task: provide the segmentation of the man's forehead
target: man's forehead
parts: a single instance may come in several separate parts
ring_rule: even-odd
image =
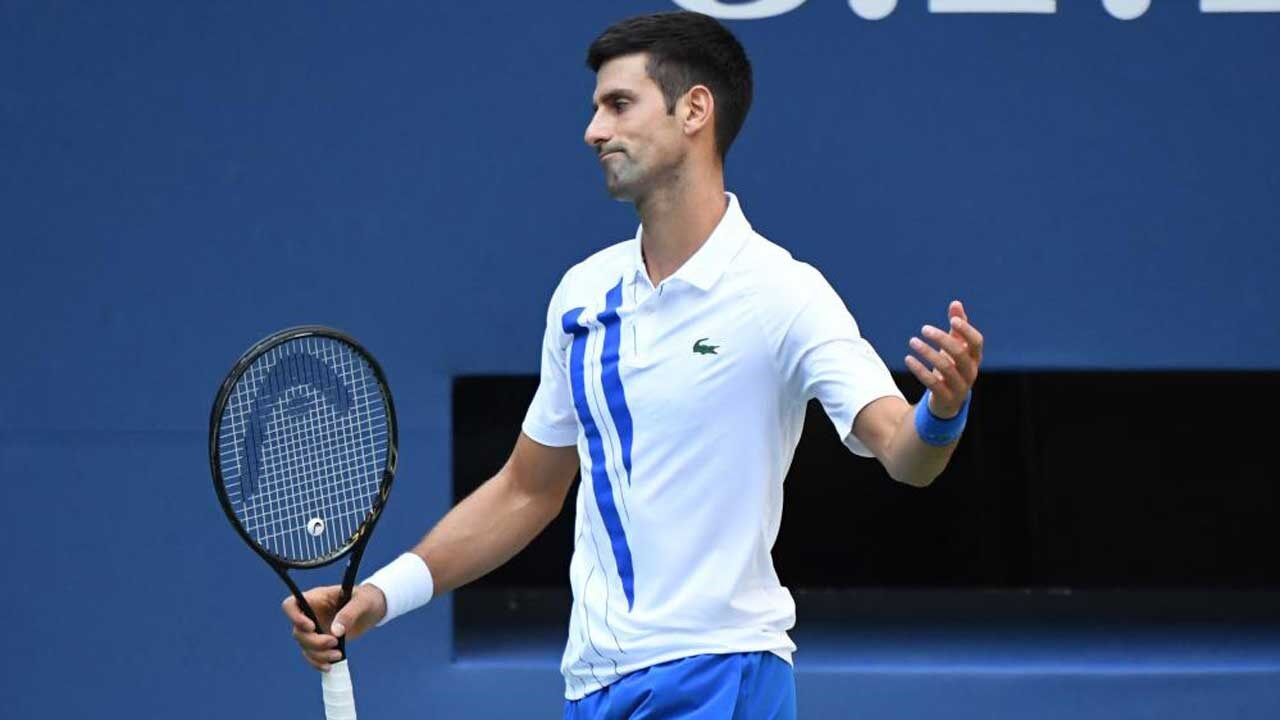
[[[635,53],[614,58],[604,63],[597,73],[594,97],[597,101],[607,94],[619,91],[628,91],[634,93],[639,93],[650,87],[656,88],[656,84],[649,77],[646,70],[648,59],[647,53]]]

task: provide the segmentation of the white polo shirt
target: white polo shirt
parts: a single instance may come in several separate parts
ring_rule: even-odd
[[[855,454],[871,454],[850,432],[858,411],[876,398],[902,395],[836,293],[820,273],[753,231],[731,193],[727,211],[709,239],[677,272],[653,288],[642,261],[640,235],[595,254],[566,272],[549,305],[540,384],[523,423],[523,432],[540,444],[578,447],[582,477],[576,500],[575,543],[570,572],[574,603],[562,668],[568,699],[577,699],[643,667],[695,654],[770,651],[789,661],[795,647],[787,634],[796,619],[793,598],[779,581],[770,558],[783,508],[783,483],[800,436],[808,399],[819,398],[837,432]]]

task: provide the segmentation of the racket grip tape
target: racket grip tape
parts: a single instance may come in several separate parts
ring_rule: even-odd
[[[356,720],[356,716],[351,679],[347,659],[332,663],[328,672],[322,673],[322,688],[326,720]]]

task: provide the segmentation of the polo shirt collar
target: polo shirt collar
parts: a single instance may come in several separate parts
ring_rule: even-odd
[[[668,280],[678,279],[705,291],[709,290],[723,274],[730,263],[745,243],[752,229],[744,215],[735,194],[726,192],[728,206],[722,218],[707,240]],[[647,280],[647,274],[642,255],[643,224],[637,229],[633,257],[636,272]]]

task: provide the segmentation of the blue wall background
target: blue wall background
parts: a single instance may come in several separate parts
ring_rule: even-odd
[[[545,302],[566,266],[635,230],[632,209],[609,200],[582,138],[594,77],[581,65],[586,44],[612,20],[675,6],[664,2],[283,3],[82,3],[3,0],[0,4],[0,297],[7,321],[0,403],[0,489],[18,544],[3,555],[5,654],[0,691],[7,718],[73,718],[126,706],[139,717],[315,717],[319,698],[275,608],[284,590],[225,525],[209,485],[205,451],[207,411],[218,382],[244,347],[278,327],[316,321],[361,337],[387,368],[403,423],[400,482],[366,562],[371,568],[411,544],[450,502],[449,381],[458,374],[535,372]],[[1097,1],[1062,2],[1054,15],[929,15],[924,0],[904,0],[888,19],[868,23],[840,2],[813,0],[782,17],[731,23],[756,62],[757,103],[731,156],[727,176],[757,228],[825,272],[891,365],[900,369],[907,339],[921,323],[942,321],[948,299],[960,296],[989,338],[989,368],[1280,368],[1280,323],[1275,318],[1280,226],[1280,14],[1202,15],[1194,2],[1161,1],[1133,22],[1113,20]],[[1013,712],[1063,718],[1107,707],[1119,716],[1273,716],[1280,705],[1277,654],[1182,667],[1061,668],[1040,673],[956,666],[881,671],[872,666],[803,666],[800,679],[804,716],[912,717],[944,709],[954,717]],[[354,648],[358,693],[367,717],[408,717],[424,706],[450,717],[553,717],[558,710],[557,647],[542,661],[452,663],[447,598]]]

